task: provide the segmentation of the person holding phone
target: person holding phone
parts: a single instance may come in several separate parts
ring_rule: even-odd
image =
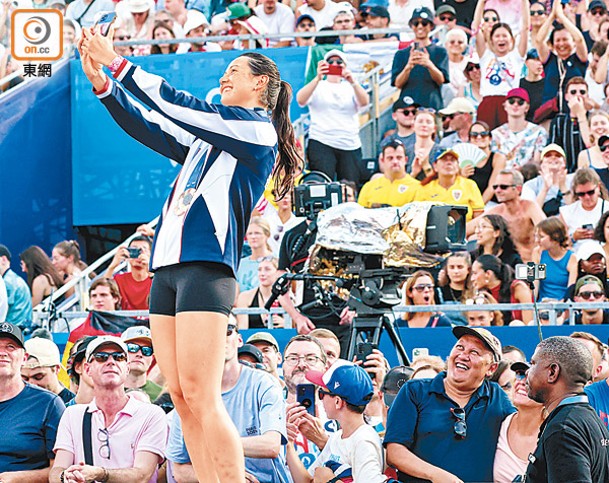
[[[324,59],[319,62],[316,77],[299,91],[296,96],[299,106],[308,106],[310,115],[309,141],[307,147],[307,154],[310,170],[323,172],[332,179],[345,179],[357,182],[359,178],[359,164],[362,158],[358,111],[369,103],[369,96],[347,67],[347,59],[343,51],[333,49],[325,54]]]
[[[185,437],[199,481],[245,481],[243,446],[222,402],[221,387],[229,313],[235,298],[237,273],[245,231],[255,204],[262,196],[267,179],[273,175],[277,197],[281,198],[291,191],[295,169],[301,162],[295,148],[295,137],[289,116],[291,86],[281,79],[276,64],[263,54],[248,52],[235,58],[220,79],[221,104],[211,104],[170,86],[164,79],[144,71],[112,50],[113,27],[106,38],[96,29],[85,29],[79,47],[83,69],[97,96],[120,126],[133,137],[160,154],[184,165],[163,208],[156,231],[150,266],[155,275],[151,289],[150,322],[159,367],[166,378],[170,394],[185,428]],[[103,66],[108,67],[116,82],[104,73]],[[137,100],[127,96],[126,88]]]

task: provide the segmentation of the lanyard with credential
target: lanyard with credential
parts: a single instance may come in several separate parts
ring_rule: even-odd
[[[207,153],[204,153],[199,161],[191,173],[183,192],[180,195],[174,208],[174,213],[178,216],[184,215],[188,210],[190,205],[194,199],[194,196],[197,188],[201,180],[201,176],[205,167],[207,158]],[[199,151],[197,151],[193,157],[197,155]]]

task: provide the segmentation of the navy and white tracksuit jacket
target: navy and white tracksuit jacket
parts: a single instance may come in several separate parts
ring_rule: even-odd
[[[165,202],[156,232],[151,261],[151,270],[183,262],[202,261],[222,263],[237,271],[244,237],[253,207],[262,195],[276,158],[277,150],[277,133],[265,110],[211,104],[171,87],[160,77],[146,72],[125,60],[115,76],[129,92],[148,107],[133,100],[117,82],[110,82],[107,88],[96,94],[119,125],[135,139],[164,156],[183,165],[172,191]],[[201,170],[195,197],[186,214],[179,216],[173,210],[192,173]]]

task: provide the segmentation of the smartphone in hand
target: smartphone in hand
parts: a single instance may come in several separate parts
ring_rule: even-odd
[[[313,416],[315,416],[315,392],[316,388],[314,384],[299,384],[296,388],[296,398],[297,402],[306,408],[307,412]]]
[[[343,66],[335,64],[330,64],[328,67],[328,75],[335,75],[342,76],[343,72]]]
[[[100,12],[95,16],[94,27],[100,26],[100,33],[105,36],[107,36],[111,25],[116,19],[116,12]]]

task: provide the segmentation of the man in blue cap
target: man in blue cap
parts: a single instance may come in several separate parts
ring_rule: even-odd
[[[363,412],[373,396],[372,380],[363,368],[345,360],[339,359],[324,373],[312,370],[306,372],[306,378],[319,387],[319,395],[328,418],[338,421],[341,429],[331,435],[324,448],[313,464],[307,470],[299,458],[292,443],[287,445],[288,465],[295,483],[319,481],[340,481],[351,477],[353,482],[382,483],[388,479],[383,475],[383,454],[379,437],[374,428],[364,422]],[[294,434],[288,426],[288,440]]]

